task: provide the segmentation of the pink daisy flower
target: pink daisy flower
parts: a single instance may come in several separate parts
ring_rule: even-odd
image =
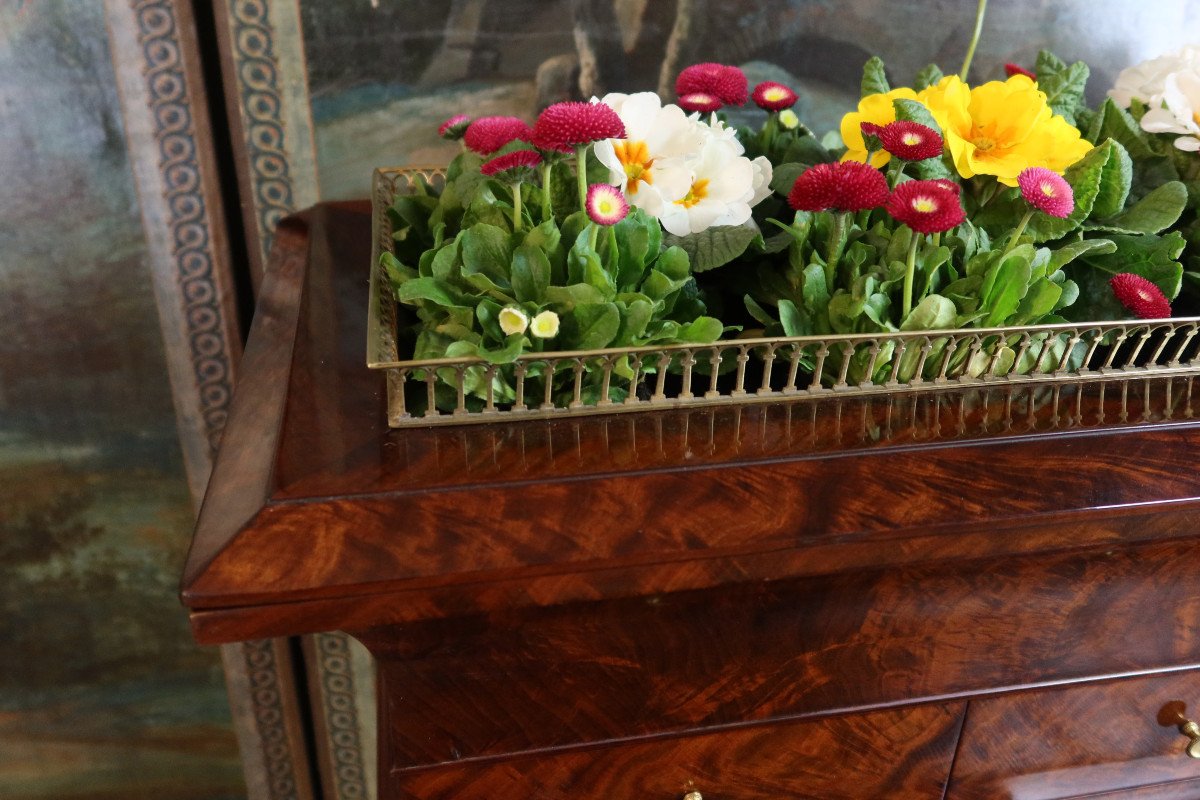
[[[693,65],[686,68],[678,75],[675,88],[678,97],[697,93],[713,95],[726,105],[744,105],[748,98],[748,82],[744,73],[737,67],[708,62]]]
[[[1023,75],[1035,81],[1037,80],[1036,73],[1021,66],[1014,63],[1005,63],[1004,68],[1005,72],[1008,77],[1012,77],[1016,75]]]
[[[761,108],[768,111],[780,111],[792,107],[798,100],[797,94],[788,86],[772,81],[765,81],[757,85],[752,94],[753,101]]]
[[[528,124],[516,117],[502,116],[491,116],[477,119],[470,123],[465,132],[464,140],[467,147],[480,155],[490,155],[513,141],[529,141],[531,131]]]
[[[480,168],[480,172],[485,176],[496,177],[508,183],[521,182],[531,179],[534,175],[534,170],[542,163],[542,158],[537,152],[530,150],[517,150],[491,159],[483,164]]]
[[[541,112],[533,128],[531,141],[540,149],[568,153],[573,151],[575,147],[606,139],[624,139],[626,134],[624,124],[613,108],[602,103],[576,102],[572,101],[553,104]]]
[[[629,211],[629,206],[620,189],[612,185],[596,183],[588,187],[585,206],[588,217],[596,224],[606,226],[614,225],[626,217]]]
[[[1033,208],[1055,217],[1066,218],[1074,211],[1073,190],[1069,183],[1060,175],[1044,167],[1031,167],[1022,171],[1018,176],[1018,185],[1023,197]]]
[[[442,123],[438,128],[438,133],[440,137],[449,140],[458,140],[462,138],[471,122],[471,119],[466,115],[459,114],[451,117]]]
[[[879,207],[887,201],[889,193],[886,180],[882,173],[868,165],[857,162],[849,161],[838,163],[822,163],[809,168],[797,178],[789,195],[789,203],[793,209],[808,211],[857,211]]]
[[[1109,282],[1116,299],[1137,317],[1143,319],[1156,319],[1169,318],[1172,312],[1169,301],[1163,292],[1154,283],[1139,275],[1131,273],[1120,273],[1111,278]]]
[[[722,102],[715,95],[699,92],[682,95],[678,100],[678,105],[685,110],[691,112],[695,112],[708,113],[720,110],[723,106]]]
[[[915,180],[902,183],[896,186],[886,204],[887,211],[896,219],[909,227],[915,232],[929,234],[948,231],[965,221],[965,213],[958,194],[950,191],[942,182]]]
[[[893,156],[906,161],[920,161],[941,156],[943,151],[943,140],[939,133],[930,127],[915,122],[898,120],[884,126],[874,133],[879,139],[884,149]]]

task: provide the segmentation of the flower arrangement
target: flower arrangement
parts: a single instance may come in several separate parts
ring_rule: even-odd
[[[440,189],[424,183],[391,207],[394,251],[381,255],[398,302],[415,309],[414,359],[470,357],[495,368],[473,367],[465,379],[468,396],[514,402],[514,362],[522,354],[710,342],[729,336],[792,336],[1024,326],[1046,323],[1168,317],[1185,281],[1200,279],[1197,251],[1200,198],[1200,49],[1192,48],[1124,71],[1102,106],[1089,109],[1083,99],[1089,68],[1043,52],[1032,70],[1008,64],[1006,79],[967,84],[973,41],[961,73],[947,76],[931,64],[908,86],[892,87],[879,57],[865,64],[859,105],[843,117],[838,135],[818,139],[792,112],[798,94],[788,86],[768,81],[752,88],[738,67],[711,63],[693,64],[678,75],[674,104],[646,91],[550,105],[530,124],[514,117],[448,118],[438,133],[463,144]],[[1005,335],[991,335],[982,351],[955,353],[954,368],[968,372],[1037,372],[1070,356],[1070,340],[1046,336],[1045,347],[1017,351]],[[806,368],[848,376],[852,382],[910,379],[937,360],[886,351],[836,355]],[[732,127],[722,110],[752,102],[764,113],[758,129]],[[609,380],[585,382],[583,401],[621,400],[626,389]],[[561,376],[539,374],[536,362],[521,376],[557,393]],[[628,379],[634,368],[623,358],[613,372]],[[673,366],[637,365],[644,373]]]

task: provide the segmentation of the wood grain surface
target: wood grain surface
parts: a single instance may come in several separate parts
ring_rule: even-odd
[[[1032,800],[1056,800],[1127,791],[1152,784],[1165,793],[1181,790],[1180,782],[1200,782],[1200,761],[1183,754],[1189,740],[1163,718],[1162,710],[1174,702],[1200,712],[1200,671],[1178,673],[972,700],[948,795],[953,800],[993,800],[997,798],[1028,798]],[[1179,796],[1197,798],[1196,783]]]
[[[924,800],[942,797],[961,723],[964,703],[920,706],[789,724],[755,726],[711,734],[613,745],[495,762],[389,774],[383,787],[388,797],[406,800],[578,800],[582,798],[636,798],[678,800],[691,791],[699,791],[706,800],[778,800],[785,798],[836,800],[887,798],[894,800]]]

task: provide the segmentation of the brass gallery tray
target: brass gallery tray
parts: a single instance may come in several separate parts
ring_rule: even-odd
[[[1200,373],[1200,316],[1165,320],[1057,324],[1040,326],[722,340],[714,343],[523,354],[513,364],[497,365],[475,358],[406,360],[398,347],[398,309],[379,255],[393,247],[392,228],[387,212],[396,195],[409,191],[418,177],[436,185],[443,177],[437,169],[378,168],[373,175],[373,239],[367,335],[367,365],[386,374],[388,424],[392,427],[444,425],[765,402],[829,396],[880,395],[953,387],[1028,384],[1192,374]],[[515,386],[515,399],[502,401],[492,394],[493,376],[505,369]],[[444,388],[440,410],[434,400],[439,376],[453,388],[449,411]],[[489,387],[484,399],[468,397],[468,377]],[[856,371],[876,380],[850,380],[852,356],[858,359]],[[875,367],[881,356],[893,366],[880,377]],[[594,388],[599,375],[599,391],[585,392],[585,374]],[[998,341],[1007,345],[1008,356],[1001,359]],[[623,399],[609,398],[619,385]],[[623,377],[616,372],[618,364],[625,366]]]

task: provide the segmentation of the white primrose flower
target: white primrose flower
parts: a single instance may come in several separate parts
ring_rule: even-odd
[[[599,140],[594,146],[595,155],[610,171],[610,183],[621,187],[629,203],[656,217],[662,216],[664,207],[687,194],[692,180],[685,160],[700,149],[705,139],[694,123],[676,104],[663,105],[659,97],[651,92],[630,94],[610,93],[600,100],[615,110],[626,127],[626,139]]]
[[[1124,69],[1118,76],[1113,89],[1109,90],[1108,94],[1120,106],[1127,108],[1131,105],[1133,99],[1137,99],[1152,107],[1159,106],[1166,86],[1166,79],[1173,74],[1186,71],[1200,71],[1200,46],[1187,46],[1178,50]]]
[[[741,225],[750,219],[752,206],[770,194],[771,164],[764,158],[750,160],[740,155],[741,146],[719,134],[711,136],[697,155],[689,163],[692,173],[692,183],[687,193],[666,208],[660,218],[663,227],[672,234],[681,236],[700,232],[714,226]]]
[[[510,306],[502,309],[498,315],[498,323],[502,331],[507,335],[520,334],[524,333],[529,324],[529,319],[526,313],[520,309],[515,307]]]
[[[1161,100],[1161,106],[1152,108],[1142,116],[1141,125],[1144,130],[1153,133],[1168,133],[1181,134],[1173,142],[1178,149],[1186,151],[1200,151],[1200,71],[1189,70],[1171,74],[1165,79]]]
[[[530,324],[530,331],[534,336],[545,339],[552,338],[558,334],[560,325],[560,318],[556,313],[550,310],[545,310],[534,317]]]

